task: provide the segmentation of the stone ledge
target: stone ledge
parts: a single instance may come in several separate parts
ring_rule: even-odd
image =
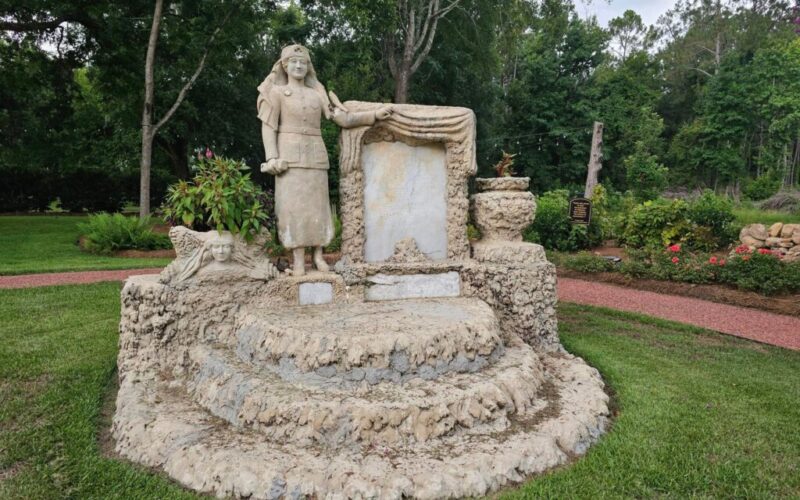
[[[192,398],[211,413],[238,427],[251,428],[271,439],[288,439],[300,444],[316,442],[330,446],[340,446],[348,442],[373,442],[396,443],[408,441],[425,441],[447,435],[462,427],[471,427],[492,422],[496,426],[504,426],[509,416],[525,410],[535,403],[542,376],[539,358],[529,347],[519,342],[507,348],[494,365],[484,367],[478,373],[451,373],[434,380],[412,377],[401,383],[385,381],[377,385],[332,380],[313,374],[286,381],[275,371],[254,369],[221,349],[195,348],[191,355],[197,366],[195,374],[188,385]]]
[[[544,357],[546,380],[551,385],[554,398],[544,406],[533,406],[516,417],[510,427],[493,431],[477,428],[454,434],[432,442],[399,446],[375,445],[367,447],[305,448],[287,440],[266,441],[256,432],[219,425],[220,421],[174,391],[124,380],[120,388],[112,431],[117,441],[117,451],[124,457],[149,466],[162,468],[168,475],[185,486],[221,497],[228,496],[267,499],[289,496],[397,498],[407,497],[436,498],[482,496],[569,461],[573,456],[584,453],[606,428],[609,414],[607,397],[599,374],[579,358],[564,355]]]
[[[437,365],[450,363],[460,356],[472,361],[479,357],[487,358],[502,344],[498,322],[492,309],[482,301],[474,298],[439,298],[324,305],[313,307],[286,307],[261,310],[257,305],[248,307],[237,324],[231,344],[242,360],[257,366],[273,366],[282,362],[291,363],[296,371],[305,372],[333,368],[333,374],[354,369],[389,369],[399,371],[401,375],[417,372],[426,365],[436,369]]]

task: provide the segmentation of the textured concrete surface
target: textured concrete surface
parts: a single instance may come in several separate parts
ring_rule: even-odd
[[[421,269],[455,274],[462,279],[464,297],[364,302],[365,278],[376,275],[357,268],[347,279],[329,272],[299,278],[283,276],[271,281],[199,274],[186,282],[164,284],[154,275],[132,277],[123,288],[119,358],[120,387],[112,431],[120,454],[144,465],[158,467],[187,487],[221,496],[260,498],[311,495],[319,497],[443,498],[482,495],[583,454],[606,428],[609,402],[597,371],[559,350],[552,308],[555,299],[551,264],[544,262],[515,266],[471,262],[384,264],[386,271]],[[297,306],[302,283],[330,283],[334,304]],[[526,328],[530,344],[524,343],[516,330]]]
[[[219,496],[262,499],[311,496],[319,498],[456,498],[485,495],[502,487],[569,461],[576,455],[583,454],[605,429],[608,421],[607,397],[598,373],[580,359],[565,355],[549,355],[542,358],[547,393],[516,413],[508,425],[499,420],[473,423],[472,427],[461,425],[436,438],[430,436],[421,442],[414,438],[394,442],[376,438],[367,446],[304,445],[303,441],[285,438],[267,439],[262,429],[249,429],[220,424],[220,419],[173,387],[174,383],[147,380],[135,382],[130,377],[121,382],[113,428],[118,450],[123,456],[147,466],[158,467],[184,486]],[[392,414],[376,415],[365,420],[364,433],[374,429],[377,434],[391,423]],[[435,405],[420,413],[416,422],[440,422]],[[309,426],[326,426],[326,421],[308,413]],[[512,400],[502,401],[504,408],[515,408]]]

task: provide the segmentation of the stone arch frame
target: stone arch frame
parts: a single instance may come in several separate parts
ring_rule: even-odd
[[[391,118],[384,121],[378,121],[372,126],[343,129],[340,136],[340,194],[342,230],[342,255],[354,263],[364,263],[365,230],[364,219],[364,174],[362,166],[362,149],[364,144],[382,141],[401,141],[411,146],[429,143],[441,143],[445,146],[447,185],[447,258],[451,260],[464,260],[470,258],[470,248],[467,233],[469,207],[468,190],[468,180],[477,173],[475,140],[476,124],[474,112],[469,108],[395,104]],[[357,112],[376,110],[385,104],[354,101],[344,103],[348,110]]]

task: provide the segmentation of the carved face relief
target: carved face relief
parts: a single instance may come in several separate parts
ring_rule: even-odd
[[[233,248],[233,241],[231,235],[221,235],[211,242],[211,253],[215,261],[222,263],[223,262],[227,262],[231,256]]]
[[[289,58],[285,64],[285,68],[289,76],[298,80],[303,80],[308,72],[308,62],[306,58],[302,56],[294,56]]]

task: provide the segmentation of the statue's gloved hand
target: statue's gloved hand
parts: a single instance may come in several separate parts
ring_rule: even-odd
[[[390,105],[386,105],[376,110],[375,115],[376,120],[384,120],[388,118],[392,115],[393,111],[393,107]]]
[[[260,170],[264,173],[268,173],[277,176],[288,170],[288,162],[277,158],[273,158],[262,164]]]

